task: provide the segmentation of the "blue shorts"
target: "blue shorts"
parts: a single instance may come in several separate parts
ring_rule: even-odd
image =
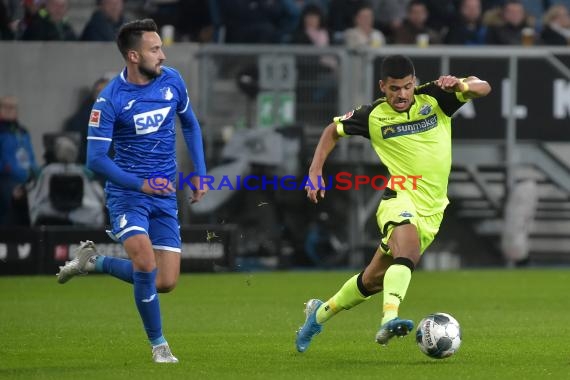
[[[107,207],[109,211],[112,235],[118,240],[123,242],[130,237],[139,234],[147,234],[151,241],[153,249],[170,251],[180,253],[181,247],[180,227],[178,219],[177,199],[175,195],[166,197],[151,196],[140,192],[127,191],[107,192]]]

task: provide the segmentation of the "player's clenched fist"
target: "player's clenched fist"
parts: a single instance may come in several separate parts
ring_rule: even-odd
[[[460,92],[464,91],[464,85],[460,78],[450,75],[440,76],[434,83],[443,90],[447,92]]]

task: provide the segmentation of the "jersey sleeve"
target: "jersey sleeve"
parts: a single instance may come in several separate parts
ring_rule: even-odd
[[[98,97],[96,102],[95,102],[90,114],[88,126],[88,140],[93,140],[112,141],[113,130],[116,114],[113,106],[111,102],[111,95],[104,92]]]
[[[429,82],[416,88],[416,94],[425,94],[431,96],[437,100],[438,104],[443,111],[446,115],[451,117],[460,107],[466,103],[470,99],[465,99],[462,94],[458,92],[450,93],[443,90],[439,87],[433,82]]]
[[[175,88],[178,94],[178,102],[176,110],[177,113],[180,114],[184,113],[188,108],[190,106],[190,102],[186,85],[182,77],[178,71],[174,69],[169,67],[168,69],[170,73],[174,79]]]
[[[334,117],[333,121],[336,125],[336,129],[339,136],[343,137],[349,135],[359,135],[364,137],[370,139],[369,124],[369,116],[373,109],[372,105],[362,105],[353,110],[352,110],[341,116]]]
[[[198,121],[188,100],[188,103],[186,109],[183,113],[179,114],[182,126],[182,130],[185,141],[190,153],[190,155],[194,165],[194,169],[197,174],[201,176],[206,175],[207,171],[205,162],[201,129]]]
[[[177,112],[181,122],[183,135],[194,165],[194,171],[201,176],[206,175],[207,172],[204,155],[202,134],[200,125],[192,108],[186,86],[180,74],[175,70],[176,86],[179,96],[179,101],[177,105]]]
[[[112,96],[108,91],[103,91],[93,106],[90,116],[88,125],[87,148],[87,167],[91,170],[101,175],[112,182],[126,188],[140,191],[144,180],[131,173],[126,172],[120,168],[109,158],[108,153],[112,140],[114,124],[116,117],[116,113],[111,101]]]

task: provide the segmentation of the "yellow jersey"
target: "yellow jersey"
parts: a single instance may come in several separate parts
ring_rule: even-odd
[[[342,116],[333,118],[340,136],[359,135],[370,139],[373,148],[387,168],[392,177],[405,177],[406,181],[401,183],[393,182],[389,187],[396,192],[406,191],[415,205],[418,213],[426,217],[443,211],[449,202],[447,196],[448,179],[451,168],[451,116],[467,101],[461,93],[448,93],[436,86],[434,81],[415,88],[413,102],[410,108],[404,112],[395,111],[382,97],[371,104],[363,105]]]

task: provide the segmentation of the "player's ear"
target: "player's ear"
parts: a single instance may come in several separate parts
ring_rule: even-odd
[[[385,90],[385,83],[381,80],[379,80],[379,87],[382,92],[385,93],[384,88]]]
[[[139,54],[134,50],[129,50],[127,54],[127,57],[130,62],[134,63],[138,63],[139,59]]]

